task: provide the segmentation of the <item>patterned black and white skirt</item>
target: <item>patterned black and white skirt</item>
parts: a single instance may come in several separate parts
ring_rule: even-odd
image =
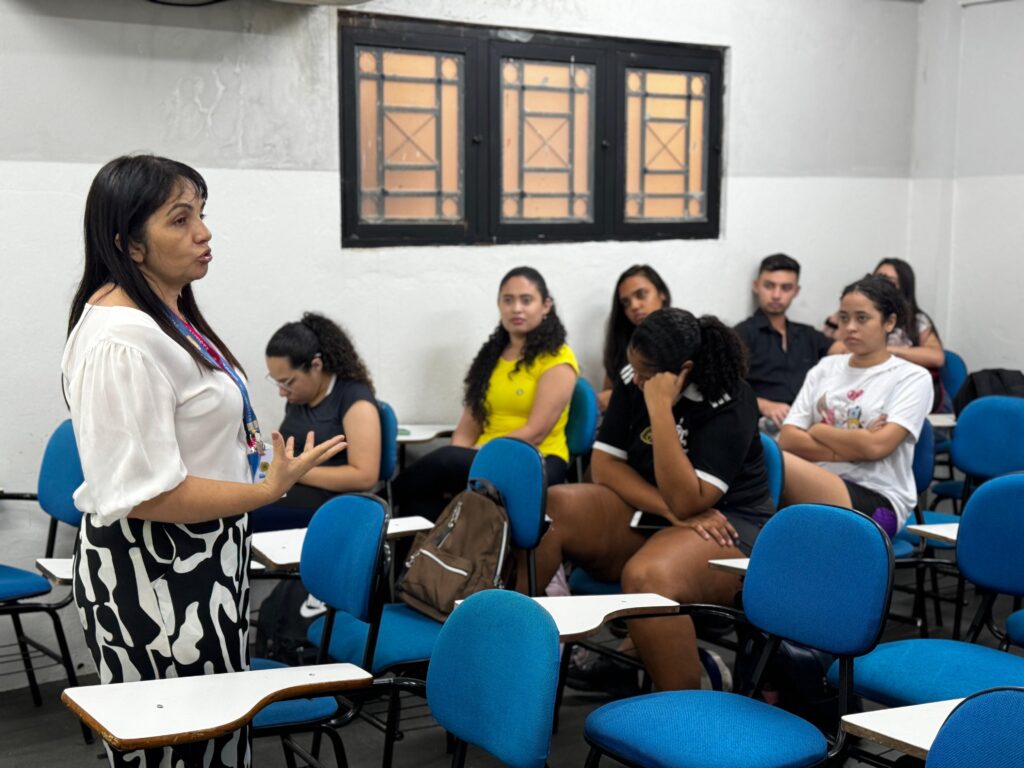
[[[106,527],[95,525],[88,513],[83,519],[75,554],[73,590],[88,646],[103,684],[240,671],[248,668],[249,547],[247,514],[198,524],[174,524],[125,519]],[[226,736],[193,745],[120,753],[107,748],[111,765],[141,768],[169,768],[196,763],[202,753],[202,765],[212,768],[244,768],[251,763],[251,733],[247,727]]]

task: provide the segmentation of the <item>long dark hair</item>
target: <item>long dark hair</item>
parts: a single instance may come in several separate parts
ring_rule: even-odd
[[[706,400],[717,401],[726,395],[734,396],[747,372],[747,353],[738,335],[715,316],[705,315],[698,318],[688,311],[676,308],[666,308],[650,313],[634,331],[630,344],[633,351],[651,365],[656,372],[679,372],[684,362],[693,361],[693,368],[687,380],[696,385]]]
[[[482,346],[471,364],[464,381],[464,393],[463,404],[471,409],[473,416],[482,427],[487,425],[488,415],[485,403],[491,375],[503,351],[510,341],[510,335],[500,323]],[[556,354],[566,340],[567,334],[553,303],[550,310],[539,326],[527,334],[523,351],[510,375],[524,367],[529,367],[540,354]],[[524,277],[537,289],[542,301],[547,301],[550,296],[545,280],[538,271],[530,267],[522,266],[510,270],[501,280],[499,290],[513,277]]]
[[[884,265],[891,266],[898,276],[898,289],[907,305],[906,317],[901,324],[912,344],[916,346],[920,344],[920,335],[917,320],[918,315],[923,315],[928,321],[933,333],[938,337],[938,333],[929,315],[921,310],[917,303],[916,296],[916,280],[914,271],[911,265],[903,259],[895,258],[884,258],[875,266],[875,272]]]
[[[619,299],[619,291],[623,283],[631,277],[640,276],[647,278],[664,297],[663,307],[671,307],[671,293],[665,282],[653,267],[645,264],[637,264],[630,267],[619,276],[613,293],[611,309],[607,320],[603,356],[603,364],[608,378],[613,381],[617,379],[629,342],[635,327],[628,318]]]
[[[903,295],[901,288],[897,288],[890,280],[883,276],[874,274],[869,274],[845,287],[842,292],[841,298],[853,292],[860,293],[869,299],[874,307],[881,313],[883,323],[891,316],[896,315],[896,327],[902,327],[906,328],[909,311],[909,306]]]
[[[306,311],[300,321],[285,324],[274,333],[268,342],[265,353],[269,357],[287,357],[292,368],[308,371],[316,356],[320,354],[325,372],[337,375],[340,379],[361,382],[373,391],[373,384],[367,369],[346,332],[337,324],[321,314]]]
[[[179,185],[190,184],[203,201],[208,198],[208,186],[202,176],[194,169],[182,163],[153,155],[120,156],[104,165],[94,178],[87,197],[84,218],[84,238],[85,250],[84,271],[71,305],[68,324],[68,336],[81,317],[88,299],[102,286],[109,283],[121,288],[140,310],[149,315],[162,331],[186,351],[201,368],[216,369],[173,324],[167,309],[129,254],[130,245],[146,246],[146,223],[150,216],[163,205]],[[195,300],[191,285],[186,285],[179,296],[178,309],[187,321],[216,346],[233,367],[244,372],[242,366],[205,320]]]

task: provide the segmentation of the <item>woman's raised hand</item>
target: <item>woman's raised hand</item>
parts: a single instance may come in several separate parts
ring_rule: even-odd
[[[263,482],[272,496],[272,501],[278,500],[309,470],[325,462],[346,448],[347,444],[343,434],[333,437],[317,445],[313,431],[308,432],[303,452],[297,457],[294,452],[294,437],[289,437],[286,442],[280,432],[272,432],[273,459]]]

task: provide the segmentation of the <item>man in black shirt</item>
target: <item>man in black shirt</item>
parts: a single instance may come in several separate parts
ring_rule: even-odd
[[[755,314],[734,327],[750,353],[748,380],[756,395],[760,414],[780,427],[808,372],[829,351],[832,341],[810,325],[789,321],[786,316],[789,306],[799,293],[800,264],[788,255],[779,253],[771,255],[762,260],[753,288],[759,306]]]

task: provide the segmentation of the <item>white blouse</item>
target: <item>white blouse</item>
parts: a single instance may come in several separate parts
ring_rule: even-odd
[[[88,305],[69,337],[61,363],[85,481],[73,495],[77,509],[96,516],[98,524],[107,525],[127,516],[134,507],[178,486],[188,475],[217,480],[251,482],[242,418],[242,397],[236,384],[225,373],[202,368],[145,313],[134,308]]]

